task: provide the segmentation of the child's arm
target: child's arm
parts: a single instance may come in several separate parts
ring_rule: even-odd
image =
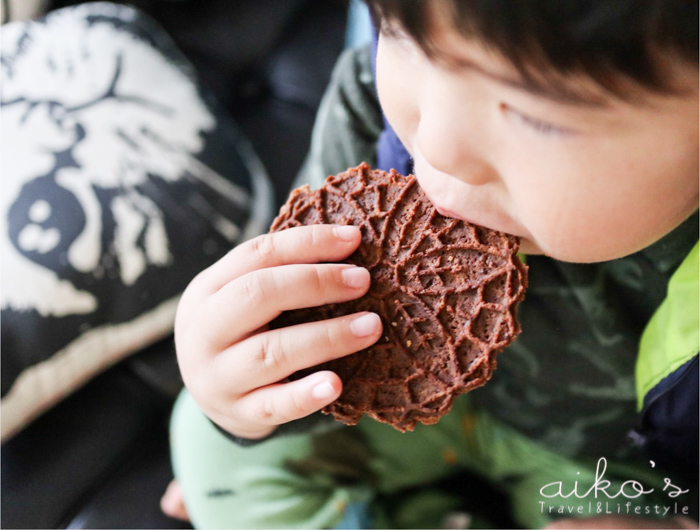
[[[219,426],[238,437],[256,439],[267,436],[279,425],[311,414],[337,398],[342,390],[342,383],[336,374],[327,371],[319,372],[294,382],[280,382],[296,371],[361,350],[373,344],[381,335],[381,321],[375,313],[363,313],[269,331],[267,324],[283,311],[355,299],[366,293],[369,287],[369,274],[366,269],[342,264],[320,263],[338,261],[350,255],[359,246],[360,234],[358,228],[318,225],[300,227],[258,237],[241,245],[195,278],[187,288],[179,304],[175,325],[175,338],[178,360],[185,385],[204,413]]]

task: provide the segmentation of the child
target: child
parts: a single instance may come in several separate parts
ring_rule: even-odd
[[[332,264],[352,253],[361,239],[357,229],[328,226],[302,227],[248,241],[193,280],[180,302],[175,329],[178,358],[187,390],[178,401],[173,418],[173,461],[189,515],[196,526],[240,528],[286,527],[436,526],[466,503],[471,493],[429,486],[465,468],[506,493],[512,517],[519,526],[540,527],[559,517],[558,527],[691,527],[697,478],[698,336],[698,4],[686,0],[529,2],[434,0],[371,0],[370,5],[381,28],[376,51],[376,100],[373,55],[369,49],[350,51],[340,61],[322,107],[302,179],[317,187],[325,177],[364,161],[381,168],[413,173],[440,212],[518,236],[530,270],[530,288],[519,312],[523,335],[499,357],[499,368],[486,386],[458,399],[451,413],[437,424],[403,434],[367,418],[349,428],[315,412],[341,395],[341,382],[335,374],[323,371],[294,382],[284,382],[291,372],[366,348],[381,336],[379,317],[369,312],[270,332],[266,326],[280,311],[358,298],[368,290],[369,276],[365,269]]]

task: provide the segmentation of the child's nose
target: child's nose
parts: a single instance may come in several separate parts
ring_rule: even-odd
[[[481,185],[496,180],[498,176],[494,168],[475,148],[469,139],[461,138],[448,125],[449,119],[444,121],[422,114],[416,138],[417,147],[423,157],[430,166],[439,171],[473,185]]]
[[[486,131],[482,131],[479,125],[485,121],[481,110],[476,102],[471,105],[453,100],[454,96],[445,86],[440,74],[428,67],[420,86],[418,105],[418,119],[416,137],[417,146],[424,158],[434,169],[474,185],[484,184],[498,177],[494,169],[482,154],[487,145]]]

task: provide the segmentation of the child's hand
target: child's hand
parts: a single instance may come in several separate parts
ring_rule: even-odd
[[[380,318],[375,313],[361,313],[269,331],[267,324],[283,311],[351,300],[364,295],[369,288],[370,276],[366,269],[343,264],[318,264],[344,259],[358,247],[361,239],[358,228],[316,225],[295,228],[261,236],[242,244],[194,279],[185,291],[178,307],[175,325],[175,338],[179,365],[186,386],[204,413],[218,425],[235,435],[252,439],[264,437],[273,431],[277,425],[306,416],[333,401],[340,395],[342,384],[338,376],[330,371],[319,372],[293,382],[280,382],[296,371],[364,349],[378,340],[382,331]]]

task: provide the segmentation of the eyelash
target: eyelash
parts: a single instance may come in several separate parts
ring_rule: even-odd
[[[547,122],[534,118],[506,106],[504,106],[505,110],[516,117],[521,122],[539,134],[546,136],[554,136],[562,138],[571,136],[575,134],[575,132],[569,129],[556,126]]]

